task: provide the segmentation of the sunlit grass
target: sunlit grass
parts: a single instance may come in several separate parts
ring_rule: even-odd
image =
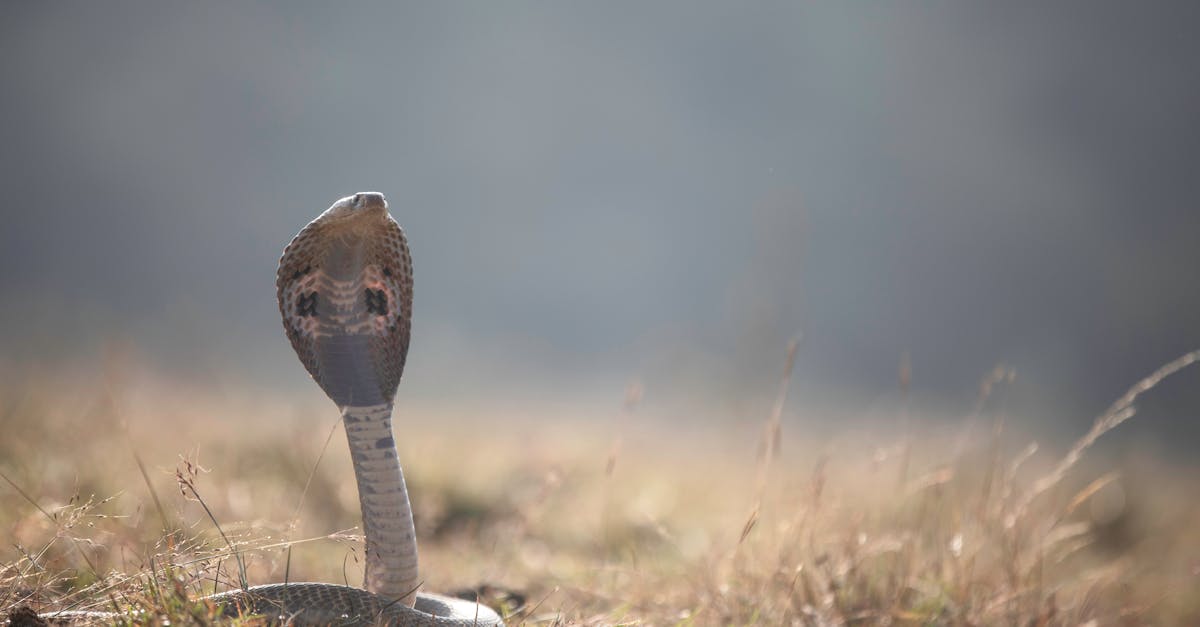
[[[635,393],[611,421],[556,414],[473,415],[451,412],[398,421],[407,430],[397,439],[415,505],[425,589],[440,592],[478,590],[514,624],[1020,624],[1200,624],[1200,482],[1181,468],[1146,460],[1132,474],[1098,460],[1076,464],[1092,441],[1127,417],[1133,397],[1123,397],[1072,450],[1051,454],[995,425],[970,441],[954,426],[929,426],[914,416],[908,437],[845,435],[816,443],[783,422],[776,455],[776,424],[769,415],[746,424],[666,425],[637,413]],[[361,580],[358,503],[346,448],[334,407],[303,407],[291,401],[216,398],[202,391],[133,379],[80,386],[47,374],[15,381],[0,391],[0,558],[0,614],[16,608],[138,610],[137,623],[206,624],[219,614],[202,596],[247,582],[320,581],[357,585]],[[985,392],[972,419],[989,424]]]

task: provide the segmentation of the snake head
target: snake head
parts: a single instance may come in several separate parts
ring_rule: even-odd
[[[376,192],[362,192],[339,199],[319,217],[327,221],[339,221],[358,217],[369,216],[382,217],[387,215],[388,204],[383,194]]]

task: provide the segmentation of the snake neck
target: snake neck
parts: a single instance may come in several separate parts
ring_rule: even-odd
[[[413,607],[419,584],[416,541],[412,512],[391,426],[392,404],[381,404],[369,406],[346,406],[341,409],[350,449],[360,500],[365,538],[365,571],[364,586],[368,590]]]

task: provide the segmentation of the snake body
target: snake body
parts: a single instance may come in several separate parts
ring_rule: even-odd
[[[494,610],[475,602],[419,592],[416,541],[412,513],[391,427],[392,403],[403,371],[409,342],[412,307],[412,264],[403,230],[389,214],[383,194],[366,192],[341,199],[302,229],[283,251],[277,274],[277,297],[287,336],[305,368],[342,413],[359,493],[365,539],[365,590],[327,583],[270,584],[216,594],[206,598],[242,614],[258,614],[294,624],[384,624],[408,627],[436,625],[504,625]],[[74,616],[97,618],[112,614],[78,613]]]

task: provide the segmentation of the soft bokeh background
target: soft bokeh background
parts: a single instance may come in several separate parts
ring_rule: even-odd
[[[1074,435],[1127,386],[1163,362],[1200,345],[1200,175],[1200,69],[1196,3],[885,3],[387,3],[351,8],[327,3],[75,3],[7,3],[0,18],[0,181],[5,196],[0,234],[0,367],[11,380],[74,366],[87,373],[115,351],[168,379],[187,380],[214,394],[292,393],[322,402],[283,340],[272,277],[279,252],[296,231],[338,197],[369,189],[384,192],[410,237],[417,271],[415,337],[401,397],[409,402],[561,402],[616,409],[630,380],[645,387],[644,411],[674,419],[761,420],[791,337],[803,333],[788,421],[816,430],[842,417],[891,416],[901,404],[896,367],[906,353],[912,365],[912,404],[949,417],[969,411],[980,378],[999,362],[1017,370],[1005,406],[1037,432]],[[1131,442],[1170,442],[1193,459],[1200,406],[1196,374],[1166,382],[1119,435]]]

